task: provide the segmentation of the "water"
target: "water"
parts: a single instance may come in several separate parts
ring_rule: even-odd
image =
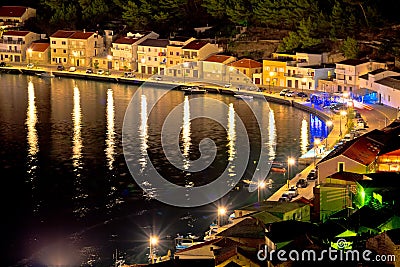
[[[125,112],[132,97],[138,88],[134,86],[72,79],[44,79],[30,76],[1,74],[0,99],[0,166],[3,185],[3,248],[1,257],[3,266],[21,266],[29,264],[88,266],[110,266],[115,249],[126,256],[127,262],[145,262],[148,255],[148,238],[150,234],[158,234],[162,239],[157,249],[159,254],[163,254],[173,245],[171,239],[178,233],[189,233],[202,234],[216,218],[217,205],[224,204],[229,210],[257,200],[257,192],[251,193],[240,184],[239,190],[234,190],[216,203],[194,208],[178,208],[159,202],[143,191],[133,180],[126,165],[122,150],[122,128]],[[210,94],[206,96],[232,105],[223,117],[227,119],[228,133],[217,123],[204,119],[190,120],[190,106],[184,103],[184,117],[182,122],[181,151],[187,160],[199,157],[198,142],[205,137],[211,138],[217,146],[218,154],[211,170],[203,172],[201,177],[189,176],[184,172],[171,167],[160,152],[160,130],[163,119],[178,104],[186,102],[182,92],[173,91],[163,98],[162,104],[151,113],[142,137],[146,139],[141,150],[148,151],[154,165],[174,183],[192,186],[197,186],[208,182],[229,164],[229,158],[235,158],[233,143],[236,131],[229,124],[229,112],[236,111],[249,119],[245,103],[232,97]],[[277,161],[285,161],[289,155],[297,158],[309,149],[314,137],[326,137],[326,128],[322,121],[307,113],[285,106],[270,104],[273,114],[269,119],[275,122],[267,129],[271,148],[276,141],[276,149],[271,152]],[[284,174],[275,173],[270,176],[273,180],[273,186],[261,193],[266,198],[285,182]],[[250,129],[251,145],[256,151],[259,134],[251,120],[246,126]],[[253,170],[252,158],[243,178],[250,179]],[[298,164],[290,169],[293,176],[303,167]],[[148,100],[160,89],[149,89]],[[189,161],[181,163],[183,168]]]

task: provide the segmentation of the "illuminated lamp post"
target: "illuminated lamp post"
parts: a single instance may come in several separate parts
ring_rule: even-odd
[[[288,170],[287,183],[287,187],[289,190],[289,186],[290,172],[290,166],[295,164],[295,159],[291,157],[289,157],[287,162],[288,166]]]
[[[304,78],[302,78],[302,92],[304,92],[304,87],[306,84],[307,80],[304,76]]]
[[[32,48],[30,48],[27,50],[29,54],[28,64],[32,63],[31,62],[32,54],[33,51]]]
[[[143,80],[143,73],[145,70],[145,66],[142,66],[145,64],[146,60],[144,57],[141,59],[141,76]]]
[[[316,158],[318,146],[320,145],[321,141],[319,138],[315,138],[314,141],[314,167],[316,164]]]
[[[329,121],[326,121],[326,125],[328,129],[326,138],[325,139],[326,143],[325,145],[325,149],[328,150],[328,139],[329,131],[330,127],[334,124],[333,123],[331,120],[327,120]]]
[[[157,245],[159,240],[157,236],[151,236],[149,240],[150,248],[150,258],[151,264],[154,264],[154,246]]]
[[[111,74],[110,71],[110,67],[112,66],[110,66],[112,63],[112,59],[113,59],[112,55],[107,55],[107,61],[108,59],[107,66],[109,76]]]
[[[225,207],[220,207],[218,208],[217,225],[218,227],[221,226],[222,222],[221,223],[222,219],[222,215],[223,217],[226,213],[227,212]]]
[[[266,185],[264,181],[260,181],[258,184],[257,188],[258,194],[258,202],[260,202],[260,190],[264,188],[265,188]]]

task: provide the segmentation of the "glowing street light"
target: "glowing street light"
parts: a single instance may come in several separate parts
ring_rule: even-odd
[[[231,73],[233,72],[235,68],[231,66],[229,68],[229,73],[228,71],[229,74],[229,78],[228,83],[231,83]]]
[[[304,91],[304,87],[306,84],[307,80],[304,76],[304,78],[302,78],[302,93]]]
[[[314,167],[316,164],[316,157],[318,146],[320,145],[321,141],[319,138],[315,138],[314,141]]]
[[[325,123],[328,128],[327,138],[326,136],[325,140],[326,142],[325,146],[325,149],[328,150],[328,139],[329,131],[330,127],[334,124],[333,123],[331,120],[327,120],[329,121],[325,121],[327,122]]]
[[[188,62],[184,62],[183,65],[183,73],[184,83],[185,85],[185,79],[186,75],[185,71],[186,73],[186,68],[188,68],[189,64]]]
[[[222,217],[221,219],[221,217],[225,215],[227,211],[225,207],[218,207],[217,225],[220,226],[221,226]]]
[[[262,189],[266,187],[266,183],[263,181],[261,181],[259,182],[258,183],[257,189],[258,193],[258,202],[260,202],[260,189]]]
[[[150,256],[151,264],[154,264],[154,246],[156,246],[157,245],[159,240],[157,236],[151,236],[149,240],[150,248]]]
[[[273,71],[272,70],[269,74],[270,78],[269,85],[269,93],[273,93],[271,91],[271,80],[273,83],[273,77],[275,76],[275,72]]]
[[[340,119],[340,132],[339,130],[340,134],[340,137],[342,137],[342,115],[343,117],[347,115],[347,112],[345,110],[341,110],[343,111],[340,111],[340,117],[339,115]]]
[[[288,157],[287,166],[288,164],[288,170],[287,183],[287,187],[289,190],[289,186],[290,172],[290,166],[295,164],[295,159],[291,157]]]

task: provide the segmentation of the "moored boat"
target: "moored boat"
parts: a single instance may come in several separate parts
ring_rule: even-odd
[[[249,95],[236,94],[233,96],[239,99],[248,100],[252,100],[253,98],[253,96]]]
[[[190,87],[182,90],[186,93],[184,94],[203,94],[207,92],[206,90],[195,86],[196,87]]]

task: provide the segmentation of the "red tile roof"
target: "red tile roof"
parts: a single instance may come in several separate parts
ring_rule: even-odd
[[[20,17],[26,12],[27,8],[28,7],[20,6],[1,6],[0,9],[0,17]]]
[[[139,40],[140,39],[127,37],[123,37],[121,38],[120,38],[114,41],[114,43],[123,44],[132,44]]]
[[[9,36],[25,36],[31,32],[27,31],[16,31],[10,30],[12,31],[6,31],[2,34],[4,35]]]
[[[96,33],[92,32],[84,32],[78,31],[76,32],[70,36],[69,37],[69,38],[74,39],[87,39]]]
[[[236,61],[228,65],[238,68],[262,68],[262,63],[256,61],[251,59],[242,59],[237,61]]]
[[[206,45],[210,43],[208,42],[199,40],[195,40],[191,42],[184,46],[183,49],[198,50],[205,46]]]
[[[209,57],[204,61],[213,62],[222,63],[229,59],[230,57],[231,59],[231,56],[223,55],[213,55]]]
[[[47,48],[51,45],[48,43],[32,43],[30,47],[29,48],[33,50],[31,51],[40,52],[45,52]]]
[[[49,37],[58,38],[67,38],[71,36],[71,35],[75,33],[75,31],[69,31],[59,30],[52,35]]]

